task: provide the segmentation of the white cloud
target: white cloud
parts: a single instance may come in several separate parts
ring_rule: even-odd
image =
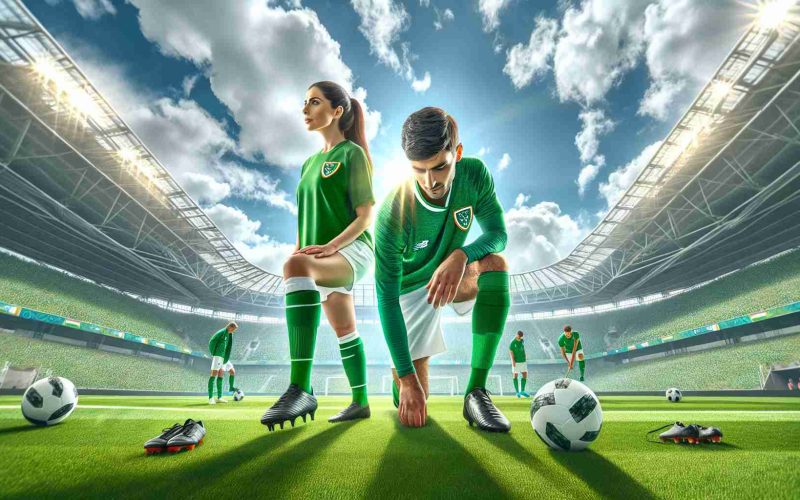
[[[509,0],[479,0],[478,6],[478,10],[482,17],[484,32],[490,32],[496,30],[500,25],[500,16],[503,10],[504,10],[510,5],[511,1]]]
[[[444,11],[440,11],[438,8],[434,7],[435,18],[434,23],[434,28],[438,31],[444,28],[445,23],[453,21],[455,17],[453,11],[447,7]]]
[[[191,60],[208,75],[213,93],[228,109],[240,128],[238,149],[249,157],[266,161],[284,167],[299,167],[311,152],[319,148],[319,136],[306,132],[302,119],[301,106],[307,87],[317,80],[332,80],[341,84],[353,95],[366,96],[366,91],[353,88],[353,73],[341,58],[339,43],[332,39],[314,11],[307,8],[290,10],[257,0],[233,2],[219,2],[212,0],[176,0],[168,2],[153,0],[130,0],[139,10],[139,21],[143,34],[157,45],[165,55]],[[362,101],[367,112],[367,122],[372,123],[370,139],[377,133],[380,114],[372,110]]]
[[[198,73],[193,75],[189,75],[185,76],[182,82],[182,88],[184,97],[189,97],[195,85],[197,80],[200,75]]]
[[[723,9],[711,3],[688,0],[661,0],[648,6],[645,12],[644,36],[647,41],[645,57],[651,80],[650,86],[640,104],[639,113],[664,121],[677,111],[682,112],[688,102],[710,78],[737,38],[744,30],[743,23],[749,18],[742,13],[747,7],[733,1]]]
[[[660,146],[662,141],[658,141],[645,147],[641,153],[629,163],[613,171],[608,177],[607,182],[601,182],[599,186],[600,193],[606,201],[608,210],[614,206],[622,197],[624,193],[650,161]]]
[[[237,154],[238,147],[227,131],[225,123],[211,116],[193,100],[158,97],[146,91],[130,86],[131,79],[124,68],[104,59],[91,49],[68,38],[61,41],[93,83],[189,195],[200,204],[213,204],[231,195],[263,201],[271,205],[295,213],[296,209],[291,196],[280,188],[277,181],[264,172],[246,167],[222,157],[227,153]]]
[[[637,59],[644,49],[644,12],[650,0],[586,0],[577,7],[566,8],[562,23],[562,32],[555,51],[554,66],[558,94],[562,101],[573,100],[588,106],[603,100],[607,92],[620,81],[623,75],[635,66]]]
[[[588,110],[584,110],[578,115],[582,123],[582,128],[575,138],[575,143],[580,153],[581,162],[585,163],[593,161],[604,162],[598,158],[599,137],[613,130],[615,123],[607,118],[602,110],[598,109]]]
[[[72,2],[81,17],[92,20],[96,20],[107,14],[114,15],[116,14],[116,9],[113,5],[110,0],[72,0]],[[53,6],[59,4],[62,0],[46,0],[46,4]]]
[[[423,93],[428,90],[431,84],[431,80],[430,73],[426,71],[422,80],[417,80],[415,79],[412,83],[412,87],[414,91],[419,93]]]
[[[222,204],[217,204],[206,209],[206,213],[222,232],[248,261],[269,272],[281,275],[283,271],[283,264],[288,256],[294,251],[294,244],[277,242],[261,232],[261,222],[249,219],[246,214],[239,209]]]
[[[422,81],[416,79],[411,62],[415,57],[410,51],[410,43],[400,41],[400,35],[408,29],[410,25],[411,18],[403,5],[392,0],[351,0],[352,6],[361,19],[359,29],[369,43],[371,52],[377,57],[378,61],[392,69],[396,73],[411,83],[416,92],[427,79],[427,86],[425,90],[430,86],[430,78],[428,73]]]
[[[577,182],[579,190],[578,191],[580,196],[584,195],[588,186],[595,178],[599,172],[601,165],[595,164],[588,164],[583,167],[580,172]]]
[[[501,172],[507,169],[511,162],[511,158],[509,154],[504,152],[497,166],[497,170]]]
[[[421,6],[426,8],[430,6],[430,0],[420,0],[420,4]]]
[[[568,255],[590,230],[568,215],[562,213],[558,203],[546,201],[532,206],[526,204],[531,198],[521,193],[517,196],[515,206],[507,211],[505,216],[508,233],[508,244],[504,254],[509,260],[511,272],[518,273],[537,269],[554,263]]]
[[[477,153],[478,158],[479,157],[483,157],[489,153],[491,151],[489,147],[481,147]]]
[[[536,24],[528,44],[518,43],[507,52],[506,64],[502,71],[510,77],[515,88],[520,89],[531,83],[535,78],[540,77],[547,73],[550,68],[550,61],[554,52],[558,31],[558,21],[539,16],[536,20]]]

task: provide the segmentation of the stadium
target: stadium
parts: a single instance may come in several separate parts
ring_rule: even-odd
[[[591,232],[563,259],[543,268],[510,272],[511,307],[486,389],[515,426],[509,435],[485,435],[464,424],[460,412],[470,369],[470,319],[446,313],[442,322],[447,352],[432,359],[428,424],[424,429],[403,429],[391,401],[391,359],[381,327],[375,284],[356,284],[353,295],[367,360],[367,387],[374,408],[370,421],[333,426],[324,421],[346,403],[350,390],[334,332],[323,320],[317,339],[312,384],[321,404],[316,421],[271,434],[255,420],[289,386],[290,360],[283,278],[249,262],[99,92],[68,53],[20,1],[0,0],[0,381],[0,447],[8,451],[0,467],[0,496],[5,498],[215,496],[336,497],[527,497],[543,491],[550,497],[689,498],[791,498],[800,481],[795,465],[800,457],[800,393],[786,387],[800,378],[800,30],[795,18],[767,27],[756,21],[749,26],[635,180]],[[517,331],[525,332],[531,395],[547,382],[564,376],[565,364],[556,339],[569,324],[585,343],[588,387],[598,395],[604,414],[603,432],[588,451],[573,454],[548,450],[529,427],[532,401],[517,398],[507,346]],[[71,380],[80,394],[80,404],[67,422],[41,430],[27,423],[18,412],[22,393],[36,381],[52,375]],[[232,320],[239,324],[231,357],[245,401],[209,407],[204,389],[212,360],[207,347],[210,336]],[[140,445],[162,428],[189,417],[205,421],[209,436],[202,447],[178,456],[145,457]],[[700,447],[654,444],[644,438],[649,430],[677,420],[721,427],[725,441]],[[673,386],[684,392],[680,407],[665,401],[664,391]],[[394,489],[403,481],[419,485],[413,496]],[[200,477],[218,478],[186,489]]]

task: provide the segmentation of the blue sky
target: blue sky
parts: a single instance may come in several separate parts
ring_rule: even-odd
[[[300,108],[307,85],[319,79],[335,79],[367,104],[378,199],[409,170],[399,145],[399,132],[406,115],[423,106],[439,105],[459,120],[466,155],[480,155],[493,172],[509,228],[508,256],[516,273],[552,263],[566,255],[598,221],[631,182],[752,19],[752,4],[725,0],[595,0],[573,1],[497,0],[243,1],[48,0],[26,3],[140,137],[249,260],[277,273],[296,235],[294,193],[302,160],[320,148],[320,137],[304,130]]]

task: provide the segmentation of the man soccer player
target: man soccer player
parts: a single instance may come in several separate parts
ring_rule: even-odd
[[[496,196],[491,174],[480,159],[463,157],[456,121],[441,109],[428,106],[410,115],[402,127],[402,146],[412,168],[413,177],[392,191],[387,197],[379,213],[376,226],[376,287],[381,323],[394,366],[393,375],[399,390],[398,413],[402,424],[414,427],[426,425],[429,357],[446,351],[440,323],[441,308],[450,302],[458,313],[465,314],[472,309],[473,340],[470,378],[466,390],[463,409],[463,417],[483,430],[505,432],[510,431],[510,422],[494,405],[485,389],[509,309],[509,283],[507,262],[498,253],[505,248],[507,237],[502,208]],[[475,217],[484,233],[468,246],[464,243]]]
[[[209,342],[209,350],[212,357],[211,371],[208,386],[209,404],[224,403],[228,403],[222,396],[223,379],[224,371],[223,365],[229,362],[233,339],[232,335],[239,326],[234,322],[230,322],[226,327],[216,332],[211,338]],[[216,382],[217,398],[214,398],[213,393],[215,381]]]
[[[584,381],[585,366],[584,353],[580,338],[580,334],[576,331],[573,332],[571,326],[568,325],[563,328],[563,333],[558,340],[558,345],[560,346],[562,355],[567,362],[570,369],[572,369],[577,355],[580,372],[580,381]],[[569,359],[566,353],[567,351],[571,352],[570,353]]]
[[[524,332],[518,331],[515,337],[511,342],[509,349],[509,353],[511,358],[513,382],[516,394],[518,398],[523,397],[529,398],[531,396],[525,391],[528,374],[525,350],[523,342]],[[521,388],[518,378],[520,371],[522,375]]]

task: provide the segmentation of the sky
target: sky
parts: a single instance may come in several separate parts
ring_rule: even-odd
[[[514,273],[537,269],[563,258],[598,224],[645,165],[754,18],[754,3],[741,0],[437,0],[239,1],[194,0],[49,0],[24,2],[151,151],[249,261],[277,274],[294,244],[297,226],[295,192],[302,162],[322,147],[321,135],[305,130],[301,108],[307,87],[316,80],[335,80],[366,106],[369,144],[374,166],[374,189],[378,201],[411,171],[400,145],[400,130],[407,115],[425,106],[440,106],[457,119],[465,155],[481,157],[491,171],[506,215],[509,239],[505,254]]]

